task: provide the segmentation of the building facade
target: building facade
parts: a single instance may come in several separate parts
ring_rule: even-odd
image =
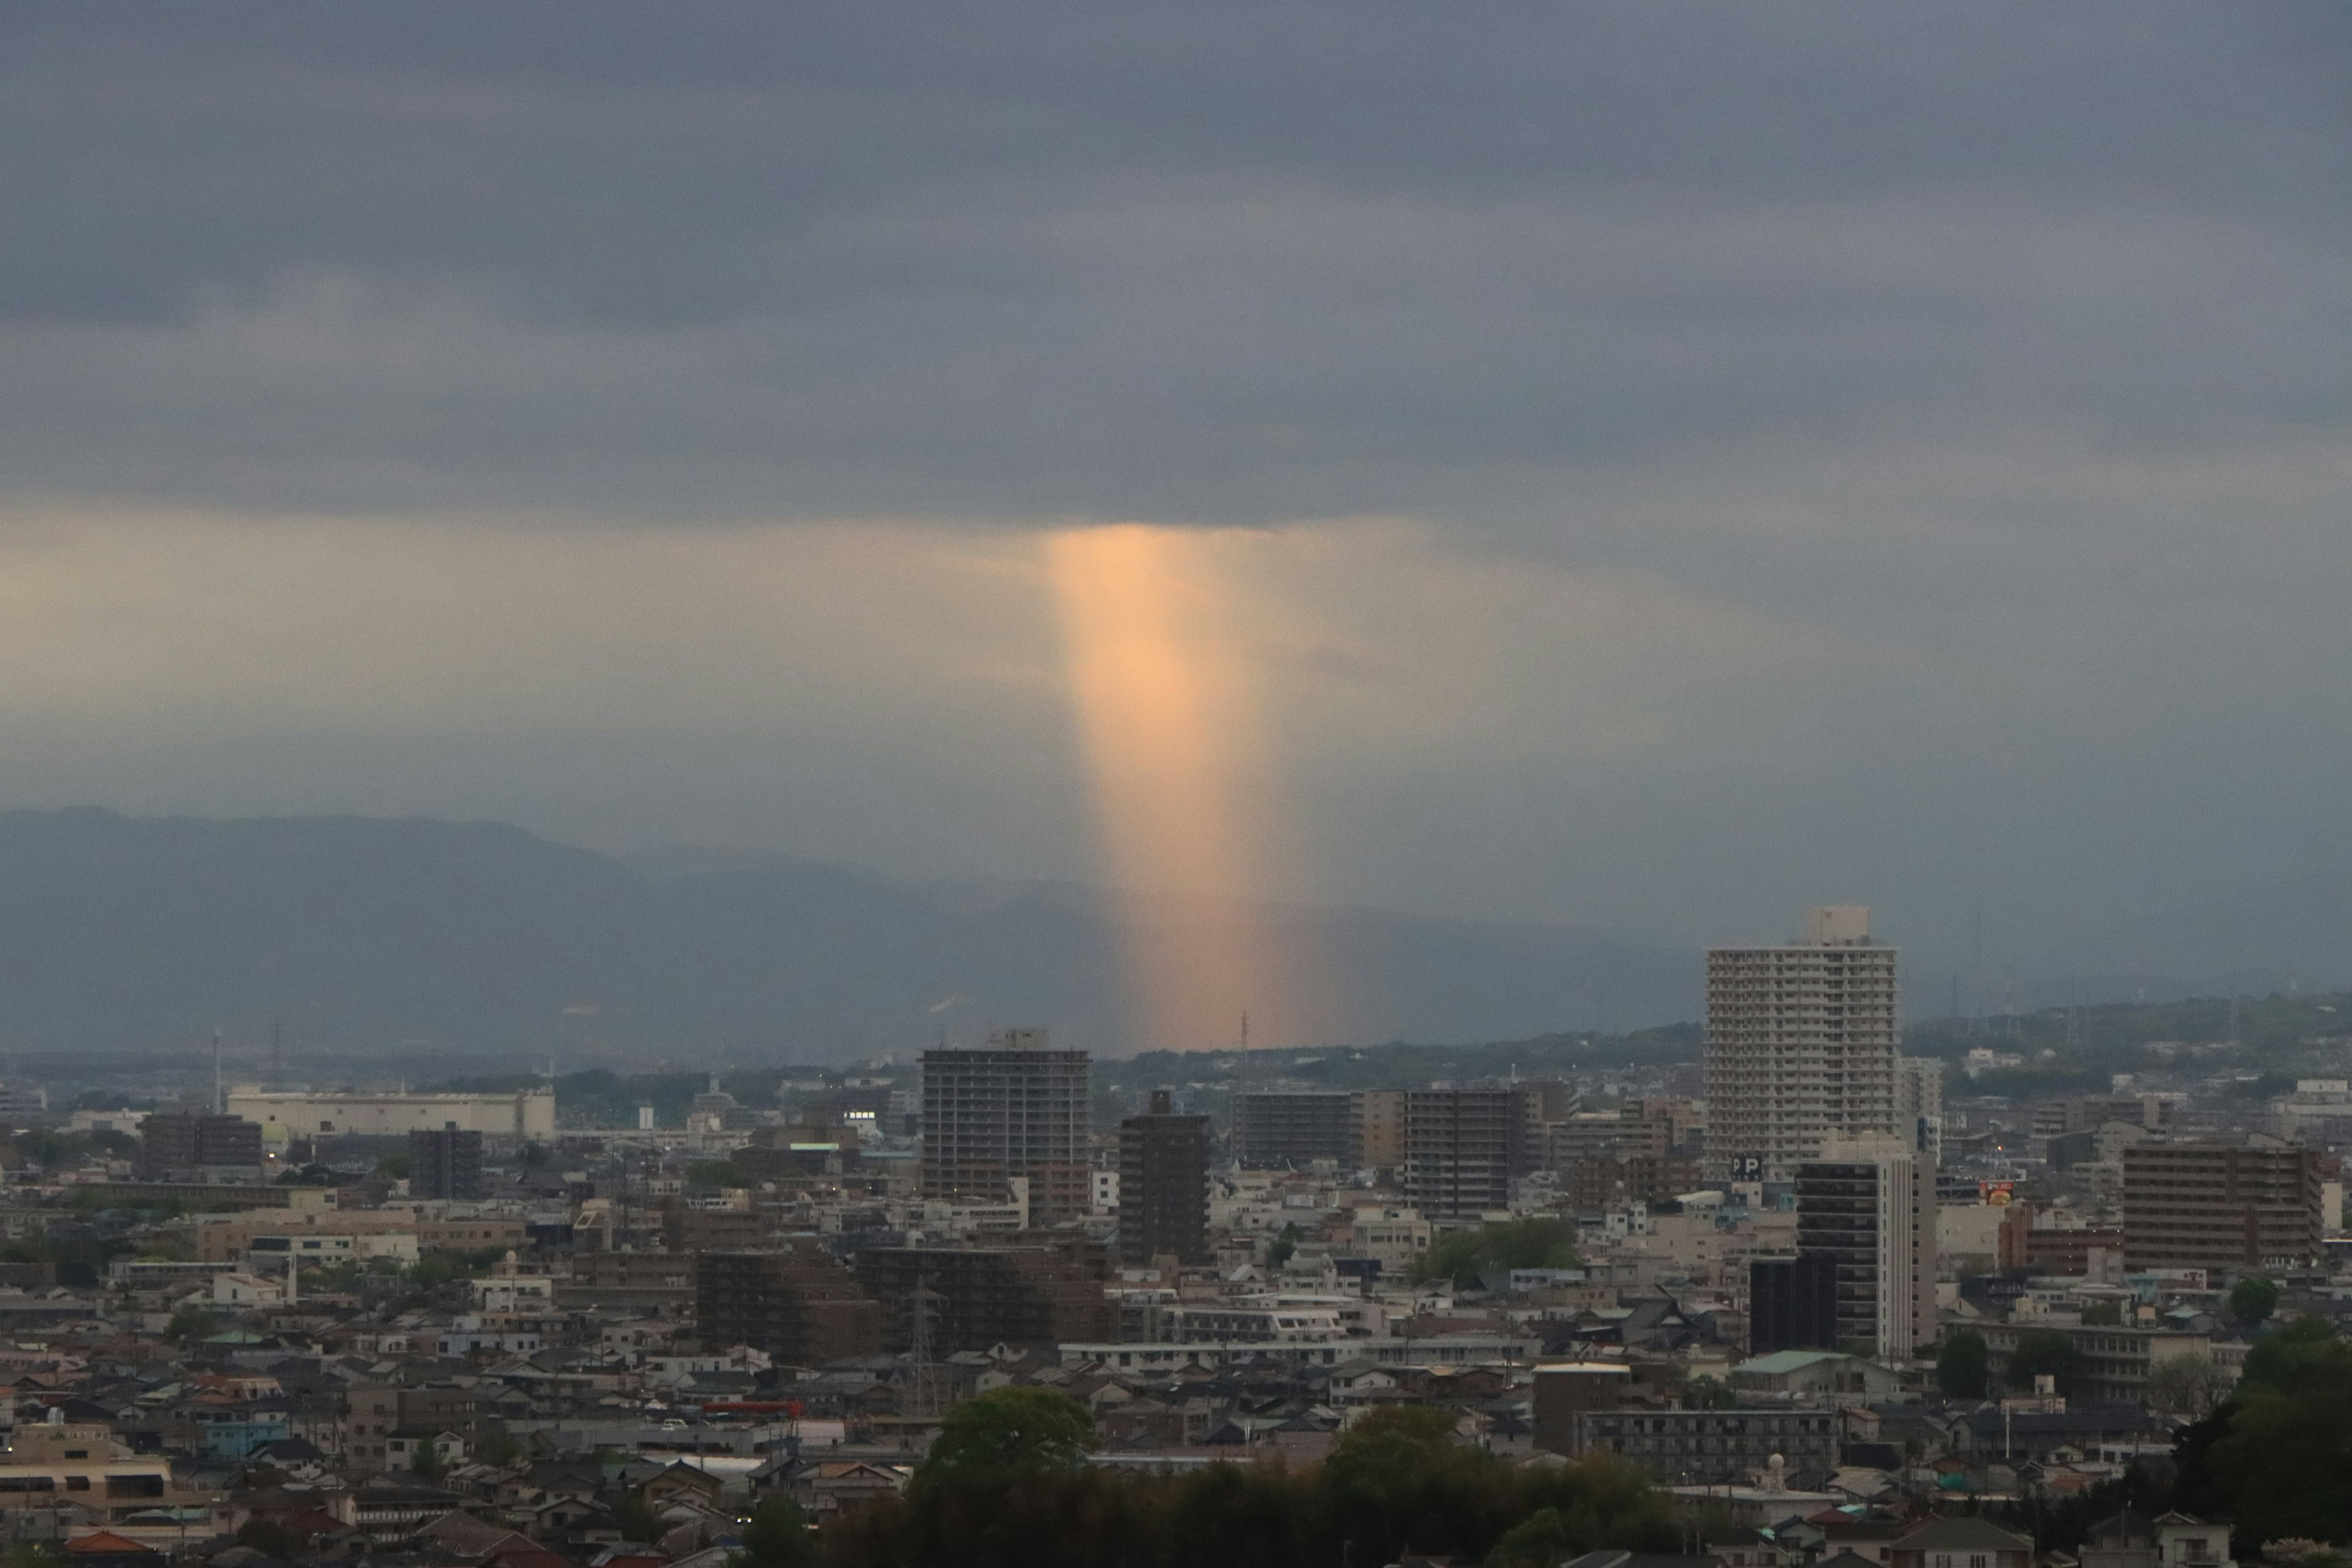
[[[1834,1279],[1834,1336],[1829,1346],[1784,1348],[1832,1348],[1886,1358],[1904,1357],[1937,1336],[1935,1308],[1937,1207],[1932,1165],[1900,1135],[1831,1140],[1821,1158],[1798,1165],[1796,1178],[1798,1256],[1827,1259]]]
[[[858,1254],[854,1266],[859,1284],[883,1305],[884,1350],[890,1354],[915,1349],[919,1325],[935,1357],[1004,1344],[1035,1346],[1112,1340],[1119,1317],[1104,1289],[1109,1267],[1102,1248],[1081,1237],[1059,1235],[1018,1246],[982,1248],[919,1247],[870,1247]]]
[[[1173,1114],[1167,1091],[1152,1091],[1149,1114],[1127,1118],[1120,1125],[1118,1184],[1119,1248],[1123,1260],[1140,1264],[1169,1255],[1189,1266],[1209,1261],[1206,1233],[1209,1201],[1208,1174],[1211,1133],[1207,1116]]]
[[[1475,1221],[1482,1213],[1508,1207],[1514,1153],[1519,1142],[1520,1101],[1508,1088],[1410,1090],[1406,1096],[1405,1185],[1408,1201],[1423,1216],[1437,1222]]]
[[[160,1110],[149,1115],[141,1126],[137,1168],[142,1177],[152,1180],[172,1173],[211,1167],[258,1168],[264,1158],[262,1129],[241,1117],[187,1110]]]
[[[1711,1181],[1790,1181],[1799,1163],[1817,1157],[1828,1138],[1896,1131],[1895,1059],[1899,1042],[1895,950],[1872,942],[1866,907],[1833,906],[1811,910],[1803,940],[1781,945],[1713,949],[1707,958],[1706,1059],[1710,1112],[1706,1166]]]
[[[1773,1456],[1780,1456],[1790,1472],[1819,1474],[1837,1468],[1840,1421],[1836,1413],[1766,1409],[1710,1411],[1638,1409],[1577,1413],[1570,1420],[1570,1453],[1578,1456],[1604,1452],[1619,1456],[1664,1485],[1742,1484],[1769,1468]]]
[[[766,1352],[781,1363],[813,1367],[831,1361],[878,1355],[882,1349],[883,1308],[845,1268],[832,1260],[794,1252],[704,1252],[695,1265],[698,1326],[706,1347],[725,1349],[742,1344]]]
[[[2131,1270],[2181,1268],[2237,1271],[2305,1264],[2321,1257],[2324,1226],[2318,1152],[2309,1148],[2211,1142],[2142,1142],[2125,1147],[2122,1152],[2125,1266]]]
[[[552,1140],[556,1131],[554,1094],[551,1088],[507,1093],[310,1092],[239,1086],[227,1093],[227,1110],[258,1124],[266,1145],[281,1149],[290,1139],[346,1136],[402,1137],[414,1131],[446,1130],[454,1121],[457,1129],[496,1137]]]
[[[1346,1169],[1358,1161],[1357,1097],[1346,1091],[1250,1091],[1235,1095],[1234,1114],[1234,1152],[1244,1169],[1303,1168],[1318,1160],[1329,1160]]]
[[[1090,1122],[1090,1062],[1087,1052],[1053,1050],[1043,1029],[1000,1031],[985,1049],[937,1049],[923,1053],[922,1194],[925,1197],[1003,1199],[1013,1177],[1028,1178],[1032,1224],[1045,1225],[1086,1215],[1091,1205],[1091,1184],[1087,1146]]]
[[[411,1131],[408,1136],[410,1196],[421,1199],[473,1199],[482,1196],[483,1135],[478,1131],[459,1131],[453,1126],[443,1130]]]

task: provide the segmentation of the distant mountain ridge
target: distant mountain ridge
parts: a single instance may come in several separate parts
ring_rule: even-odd
[[[0,1046],[32,1051],[154,1049],[198,1041],[216,1026],[246,1043],[267,1038],[275,1021],[296,1051],[338,1055],[425,1046],[524,1062],[554,1051],[677,1052],[686,1059],[835,1061],[929,1043],[942,1026],[969,1037],[992,1021],[1042,1022],[1102,1055],[1125,1055],[1130,1042],[1119,987],[1120,914],[1102,893],[1060,884],[905,882],[851,867],[772,855],[674,847],[619,858],[551,842],[506,824],[334,816],[240,819],[138,818],[80,808],[0,813]],[[1348,1042],[1466,1042],[1669,1023],[1696,1016],[1699,955],[1617,944],[1583,931],[1531,923],[1448,921],[1360,910],[1286,908],[1279,919],[1309,928],[1346,982]]]

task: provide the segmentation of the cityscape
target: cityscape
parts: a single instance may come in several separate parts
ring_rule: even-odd
[[[16,1154],[3,1217],[16,1427],[0,1478],[15,1539],[129,1564],[221,1542],[263,1557],[527,1563],[759,1561],[761,1519],[794,1552],[887,1552],[938,1495],[937,1456],[966,1420],[1017,1394],[1052,1400],[1084,1434],[1072,1463],[1116,1486],[1187,1487],[1218,1466],[1314,1477],[1375,1440],[1454,1447],[1521,1485],[1615,1497],[1614,1515],[1538,1525],[1524,1559],[1627,1552],[1660,1566],[1955,1553],[2227,1568],[2234,1539],[2310,1556],[2329,1478],[2286,1496],[2182,1447],[2236,1408],[2320,1399],[2352,1266],[2340,1153],[2352,1141],[2352,1080],[2277,1075],[2242,1038],[2141,1040],[2143,1067],[2093,1090],[1969,1021],[1905,1030],[1900,959],[1860,906],[1822,906],[1785,942],[1709,952],[1700,1048],[1622,1064],[1583,1039],[1590,1064],[1466,1079],[1327,1087],[1319,1052],[1199,1058],[1229,1076],[1129,1089],[1145,1062],[1097,1063],[1037,1026],[834,1070],[740,1075],[632,1104],[624,1080],[571,1105],[562,1079],[373,1090],[234,1079],[143,1109],[119,1093],[9,1085]],[[1407,1557],[1462,1525],[1372,1512],[1333,1528]],[[1346,1052],[1350,1076],[1380,1079],[1386,1054],[1377,1049]],[[2342,1060],[2352,1041],[2316,1035],[2295,1045]],[[2265,1451],[2282,1470],[2336,1459]]]
[[[0,1568],[2352,1568],[2352,11],[2330,0],[253,0],[18,2],[0,23]]]

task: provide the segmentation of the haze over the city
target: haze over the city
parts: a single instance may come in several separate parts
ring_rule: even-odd
[[[1807,904],[1867,902],[1927,986],[2015,972],[2176,907],[2263,911],[2282,882],[2343,931],[2352,747],[2347,72],[2352,30],[2340,6],[1769,5],[444,5],[16,6],[0,20],[0,806],[223,816],[333,814],[496,820],[610,853],[682,846],[773,851],[920,879],[1037,879],[1574,926],[1662,950],[1786,936]],[[1249,932],[1204,938],[1135,982],[1148,1012],[1200,991],[1217,1017],[1349,975],[1275,976]],[[2315,983],[2352,979],[2332,934],[2281,965]]]

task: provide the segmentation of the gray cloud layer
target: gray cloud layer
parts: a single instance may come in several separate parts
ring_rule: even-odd
[[[1630,761],[1568,765],[1556,750],[1408,758],[1337,745],[1306,769],[1349,892],[1737,934],[1812,890],[1875,895],[1949,937],[1964,906],[2015,907],[2027,926],[2093,921],[2192,888],[2352,850],[2332,798],[2352,751],[2344,637],[2352,23],[2335,5],[400,5],[16,7],[0,25],[0,462],[16,496],[109,497],[236,509],[570,513],[607,525],[893,514],[1024,523],[1064,515],[1258,522],[1411,515],[1460,548],[1563,572],[1631,574],[1824,638],[1853,668],[1692,700],[1672,742]]]

